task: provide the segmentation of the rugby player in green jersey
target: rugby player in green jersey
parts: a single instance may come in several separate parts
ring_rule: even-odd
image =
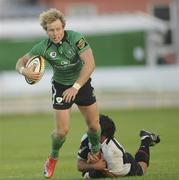
[[[40,24],[47,33],[48,37],[37,44],[26,54],[18,60],[16,67],[17,71],[24,76],[32,80],[39,80],[42,74],[33,72],[30,68],[25,67],[26,62],[32,57],[36,55],[42,56],[53,68],[52,87],[52,94],[53,106],[55,117],[55,122],[56,126],[54,131],[52,134],[52,148],[44,167],[44,176],[48,178],[52,177],[58,157],[59,151],[65,141],[67,133],[68,133],[70,124],[70,109],[73,103],[75,103],[85,118],[88,129],[87,134],[92,147],[92,156],[97,157],[99,156],[100,143],[99,142],[101,130],[99,123],[99,114],[95,96],[93,93],[93,88],[91,85],[91,79],[90,77],[95,68],[95,63],[92,51],[84,36],[77,32],[69,30],[65,30],[65,21],[64,16],[58,9],[51,9],[40,14]]]

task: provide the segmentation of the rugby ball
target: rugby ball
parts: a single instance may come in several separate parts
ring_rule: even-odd
[[[36,55],[38,56],[35,56],[31,58],[27,61],[26,66],[28,68],[32,68],[33,73],[34,72],[37,72],[44,73],[45,67],[45,60],[42,56]],[[33,84],[37,83],[40,79],[35,81],[36,80],[32,80],[26,77],[25,78],[25,79],[27,83],[32,85]]]

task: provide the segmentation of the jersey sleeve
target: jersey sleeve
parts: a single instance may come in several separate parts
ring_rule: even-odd
[[[89,48],[90,48],[90,46],[86,39],[82,34],[75,32],[74,37],[74,43],[76,47],[77,51],[79,55]]]
[[[80,159],[87,160],[88,154],[90,151],[88,143],[89,143],[87,135],[84,135],[82,138],[80,146],[78,153],[78,159]]]
[[[44,56],[44,54],[45,48],[43,44],[45,43],[42,41],[32,47],[32,49],[28,52],[28,56],[31,57],[38,55],[43,56]]]

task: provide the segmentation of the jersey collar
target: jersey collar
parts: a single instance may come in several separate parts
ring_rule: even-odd
[[[68,32],[64,31],[64,36],[60,42],[56,44],[54,43],[49,39],[48,40],[48,44],[53,44],[58,47],[62,45],[65,40],[66,42],[67,37],[67,33]]]

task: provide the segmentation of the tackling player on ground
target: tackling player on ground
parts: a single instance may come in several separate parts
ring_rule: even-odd
[[[82,138],[80,148],[78,154],[77,166],[78,170],[82,172],[84,179],[99,178],[112,177],[135,176],[141,176],[146,174],[149,165],[150,155],[150,146],[154,146],[156,144],[160,142],[159,136],[149,132],[142,130],[140,133],[141,144],[134,158],[131,154],[126,152],[122,145],[114,138],[114,136],[116,129],[114,122],[108,116],[102,115],[100,116],[101,136],[100,140],[101,144],[101,154],[102,158],[99,160],[97,160],[90,154],[91,150],[91,145],[88,139],[86,133]]]
[[[16,65],[16,68],[19,73],[30,79],[35,80],[39,80],[42,74],[33,72],[31,69],[24,67],[28,60],[28,59],[36,55],[42,56],[53,68],[52,89],[52,96],[55,119],[55,129],[52,135],[52,146],[50,154],[44,166],[44,176],[48,178],[52,177],[59,154],[59,151],[65,141],[70,125],[70,109],[73,103],[76,103],[86,121],[88,128],[88,138],[92,145],[92,156],[97,157],[99,153],[100,145],[99,141],[100,135],[99,115],[95,96],[93,93],[93,88],[91,85],[91,79],[90,77],[95,68],[95,63],[92,51],[89,44],[86,40],[84,36],[77,32],[69,30],[64,30],[65,26],[65,20],[63,14],[59,11],[55,9],[51,9],[42,13],[40,16],[41,25],[46,32],[48,37],[37,44],[25,55],[19,59]]]

